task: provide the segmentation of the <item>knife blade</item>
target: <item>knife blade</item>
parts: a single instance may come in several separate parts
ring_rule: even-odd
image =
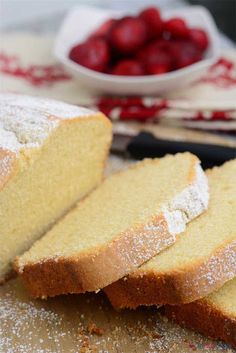
[[[187,141],[181,141],[162,139],[158,138],[149,132],[141,132],[135,136],[131,136],[123,134],[115,134],[113,139],[111,151],[114,153],[119,154],[127,155],[135,159],[141,159],[151,157],[151,158],[164,156],[166,154],[174,154],[180,152],[190,152],[198,156],[202,163],[203,168],[210,168],[214,166],[223,164],[225,161],[236,158],[236,148],[212,144]]]

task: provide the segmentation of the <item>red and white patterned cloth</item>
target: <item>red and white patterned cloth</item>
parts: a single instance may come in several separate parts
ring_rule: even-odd
[[[78,80],[66,72],[55,60],[52,53],[53,43],[53,38],[23,33],[13,33],[0,35],[0,91],[16,92],[49,97],[60,99],[76,104],[97,107],[113,120],[128,121],[132,120],[153,122],[157,123],[161,121],[169,125],[182,126],[210,130],[221,130],[231,132],[236,132],[236,51],[227,52],[222,54],[222,58],[210,68],[209,72],[197,82],[190,86],[178,91],[170,92],[163,97],[100,97],[99,92],[95,92],[81,85]]]

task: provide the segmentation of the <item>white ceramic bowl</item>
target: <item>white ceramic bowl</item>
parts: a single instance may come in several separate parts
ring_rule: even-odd
[[[75,76],[85,85],[97,90],[101,93],[118,94],[128,95],[137,94],[147,95],[154,94],[159,94],[185,86],[197,79],[216,61],[219,55],[218,36],[217,29],[213,20],[210,14],[204,7],[198,6],[190,6],[179,9],[162,11],[163,18],[167,19],[174,16],[182,17],[190,27],[202,27],[207,33],[210,40],[210,44],[203,60],[184,68],[172,72],[159,75],[130,77],[105,74],[93,71],[78,64],[69,59],[68,55],[71,48],[76,44],[86,39],[90,33],[106,20],[111,17],[115,18],[125,14],[120,12],[114,12],[104,9],[85,6],[78,6],[69,13],[62,24],[61,28],[56,39],[54,51],[55,55],[59,61],[65,65],[71,72]]]

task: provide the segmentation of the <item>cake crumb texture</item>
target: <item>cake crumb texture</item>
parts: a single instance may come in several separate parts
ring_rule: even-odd
[[[208,202],[208,195],[207,178],[199,165],[199,161],[195,156],[188,153],[170,155],[160,159],[147,159],[127,169],[108,178],[72,211],[39,241],[34,244],[30,250],[17,259],[15,267],[33,295],[44,297],[62,294],[98,290],[129,273],[151,257],[177,241],[177,236],[191,219],[197,216],[206,209]]]
[[[175,244],[153,258],[131,274],[115,283],[108,286],[105,290],[112,304],[117,308],[125,308],[123,307],[135,308],[140,305],[149,305],[180,304],[187,303],[200,298],[223,285],[227,281],[236,275],[236,184],[235,180],[236,172],[236,159],[226,163],[220,167],[216,167],[211,170],[207,171],[209,182],[209,188],[210,196],[208,210],[190,223],[186,230]]]
[[[47,230],[80,199],[100,183],[103,176],[103,171],[111,140],[111,125],[108,119],[100,113],[95,113],[89,110],[60,102],[26,96],[9,94],[0,94],[0,231],[1,254],[0,261],[0,280],[3,280],[11,268],[11,264],[15,257],[26,250]]]
[[[236,349],[236,277],[228,282],[218,290],[214,292],[202,299],[185,305],[175,306],[166,306],[165,311],[166,311],[166,315],[181,325],[195,330],[207,336],[217,340],[222,340],[231,345]]]

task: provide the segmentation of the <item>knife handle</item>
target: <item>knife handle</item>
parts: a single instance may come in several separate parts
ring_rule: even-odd
[[[210,144],[200,143],[185,141],[177,141],[161,139],[157,138],[152,134],[148,132],[142,132],[135,136],[127,146],[127,150],[131,156],[136,159],[141,159],[149,157],[161,157],[167,154],[172,154],[180,152],[184,152],[188,151],[198,156],[202,163],[203,168],[210,168],[216,165],[220,165],[226,161],[232,159],[236,158],[236,148]]]

